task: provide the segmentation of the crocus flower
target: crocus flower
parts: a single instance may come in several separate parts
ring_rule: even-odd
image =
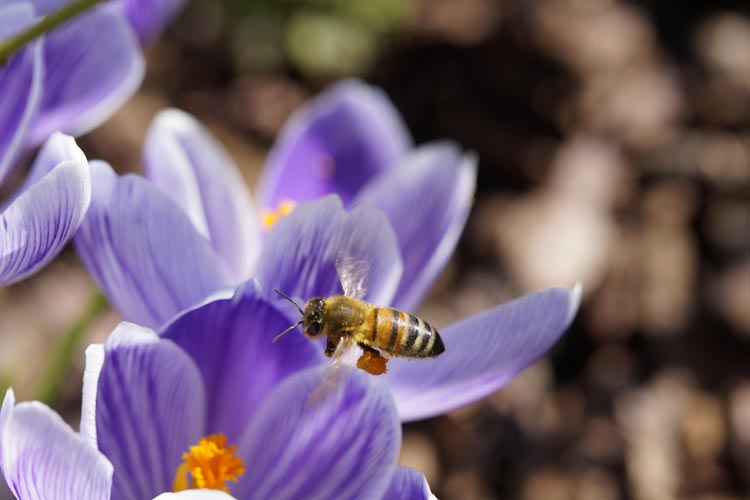
[[[0,185],[26,149],[46,140],[57,129],[76,135],[90,130],[114,112],[137,88],[143,76],[144,66],[140,51],[132,32],[120,15],[108,9],[96,9],[56,29],[45,37],[34,41],[12,56],[5,66],[0,69]],[[32,274],[48,263],[70,239],[80,223],[90,200],[91,185],[86,158],[70,136],[53,135],[43,147],[23,185],[7,199],[0,202],[0,286],[15,282]],[[54,2],[0,1],[0,39],[6,39],[31,25],[37,17],[55,7]]]
[[[250,201],[227,155],[206,131],[184,113],[169,111],[157,118],[148,135],[145,150],[146,171],[153,185],[134,175],[118,177],[107,164],[92,162],[92,179],[99,189],[93,194],[91,207],[74,241],[83,262],[114,305],[126,319],[155,328],[216,291],[254,274],[268,291],[276,287],[297,298],[325,297],[342,292],[336,271],[336,258],[343,255],[368,264],[365,299],[380,306],[399,306],[418,302],[452,250],[467,214],[474,183],[474,162],[462,156],[454,145],[429,145],[409,154],[392,168],[372,159],[383,171],[368,170],[371,180],[336,184],[339,175],[345,180],[359,172],[352,163],[358,155],[368,164],[372,151],[403,150],[405,131],[382,93],[355,82],[345,82],[293,118],[271,156],[271,170],[303,168],[305,157],[290,153],[299,147],[308,152],[325,150],[338,162],[333,175],[316,179],[298,172],[304,186],[326,183],[307,194],[312,198],[336,188],[343,193],[307,202],[276,222],[261,241]],[[428,418],[477,400],[502,387],[519,372],[544,354],[567,328],[579,307],[580,291],[559,287],[531,294],[463,320],[440,331],[448,351],[434,360],[391,359],[388,373],[378,381],[390,387],[402,420]],[[267,192],[279,193],[285,184],[295,187],[295,177],[290,176],[283,182],[264,181]],[[374,123],[372,138],[363,132],[366,123]],[[257,252],[261,252],[251,265],[242,258]],[[306,195],[296,186],[295,199],[304,200]],[[271,205],[283,195],[265,196]]]
[[[225,266],[208,240],[200,234],[184,212],[170,199],[145,180],[131,174],[119,178],[105,163],[91,162],[92,180],[97,187],[85,220],[74,239],[78,252],[86,266],[105,291],[115,307],[128,319],[137,318],[157,327],[167,318],[230,283]],[[577,309],[580,292],[560,287],[534,293],[463,320],[440,331],[448,351],[434,360],[391,360],[388,373],[377,380],[391,389],[402,420],[414,420],[437,415],[482,398],[502,386],[551,347],[570,323]],[[305,204],[279,221],[267,235],[258,262],[258,278],[267,292],[276,286],[291,295],[305,299],[315,296],[327,296],[342,293],[335,266],[337,257],[342,253],[369,265],[369,272],[365,279],[366,299],[382,306],[389,305],[398,288],[403,270],[397,239],[386,216],[379,210],[367,204],[359,204],[347,213],[336,196],[330,196]]]
[[[327,385],[331,373],[319,364],[320,352],[300,336],[278,350],[270,342],[273,332],[287,322],[286,317],[264,298],[256,282],[251,281],[229,297],[217,297],[179,316],[159,333],[128,323],[121,324],[104,344],[87,349],[80,437],[67,428],[50,411],[32,403],[13,404],[12,392],[6,398],[0,417],[0,457],[5,477],[18,498],[108,499],[111,480],[111,499],[186,499],[190,498],[285,499],[354,499],[427,498],[431,495],[421,473],[395,465],[402,434],[391,395],[361,371],[342,369],[334,373],[336,385]],[[31,406],[45,417],[31,422],[28,415]],[[68,446],[72,455],[65,462],[58,452]],[[51,452],[42,453],[42,439],[49,441]],[[214,491],[197,491],[184,488],[203,488]]]
[[[40,144],[57,130],[76,136],[93,129],[107,118],[127,100],[139,86],[144,74],[144,62],[135,36],[123,17],[106,6],[94,9],[54,29],[44,37],[29,44],[12,56],[7,64],[0,69],[0,185],[4,181],[25,149]],[[38,17],[46,14],[61,2],[43,1],[0,0],[0,39],[6,39],[31,25]]]
[[[11,198],[0,204],[0,286],[7,285],[25,278],[39,270],[55,257],[72,237],[83,219],[91,198],[91,183],[87,159],[72,137],[56,132],[42,147],[25,182]]]
[[[476,182],[476,161],[473,155],[464,155],[458,146],[447,141],[433,143],[414,149],[406,129],[394,107],[382,92],[357,81],[346,81],[325,92],[291,118],[271,152],[258,193],[261,204],[255,209],[238,170],[225,150],[195,119],[178,110],[167,110],[158,115],[148,131],[144,148],[144,173],[149,180],[182,207],[199,233],[208,240],[224,266],[228,282],[236,284],[258,274],[256,265],[264,240],[261,218],[268,229],[279,215],[287,213],[296,205],[332,193],[338,194],[346,208],[367,202],[384,213],[395,236],[403,268],[395,295],[389,299],[394,306],[407,310],[416,308],[453,251],[467,219]],[[123,310],[126,318],[156,327],[181,309],[175,308],[157,319],[132,316]],[[174,303],[182,308],[193,304]]]

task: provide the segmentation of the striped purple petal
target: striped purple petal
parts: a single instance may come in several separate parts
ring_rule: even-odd
[[[89,210],[74,239],[77,251],[85,266],[104,291],[110,301],[126,319],[150,327],[159,327],[178,313],[198,303],[227,284],[226,270],[206,239],[199,235],[182,210],[165,195],[144,179],[131,175],[117,177],[108,164],[95,161],[90,163],[93,183],[96,187]]]
[[[12,201],[37,182],[59,164],[65,161],[72,160],[85,165],[88,161],[84,153],[78,146],[73,137],[56,131],[43,145],[40,149],[29,172],[24,179],[23,184],[9,197],[0,204],[0,211],[9,206]]]
[[[396,469],[387,492],[383,497],[383,500],[399,499],[418,500],[425,500],[436,499],[430,489],[424,474],[412,468],[401,466]]]
[[[405,310],[414,310],[418,305],[452,254],[465,225],[471,206],[476,184],[476,158],[472,155],[464,155],[457,145],[447,142],[426,145],[416,149],[393,168],[381,173],[360,192],[356,200],[368,202],[386,214],[398,239],[404,264],[404,272],[396,294],[391,304]]]
[[[44,40],[44,53],[45,73],[42,103],[31,132],[31,141],[42,142],[52,133],[59,130],[74,135],[82,134],[96,127],[110,116],[125,103],[139,87],[145,73],[145,65],[137,40],[122,16],[107,8],[96,8],[52,31]]]
[[[251,423],[238,448],[248,467],[233,493],[238,498],[288,500],[303,498],[307,500],[345,500],[381,498],[390,483],[401,441],[401,430],[391,397],[386,388],[373,382],[371,377],[358,370],[345,368],[332,372],[328,367],[317,366],[298,373],[285,380],[266,400]]]
[[[14,54],[4,66],[0,67],[0,186],[8,175],[22,151],[33,120],[40,106],[42,97],[43,64],[42,43],[38,41],[30,44],[18,53]],[[30,4],[18,2],[0,6],[0,41],[15,34],[33,21],[35,12]]]
[[[342,293],[341,283],[337,274],[336,263],[338,259],[345,258],[362,264],[365,287],[368,291],[367,297],[372,303],[388,304],[398,284],[402,272],[401,259],[395,235],[383,213],[365,204],[357,206],[350,212],[345,212],[339,199],[333,195],[322,199],[304,204],[279,221],[267,237],[258,265],[258,279],[268,291],[276,287],[288,295],[299,297],[305,300],[315,296],[324,297]]]
[[[188,215],[199,232],[210,240],[212,245],[226,264],[234,283],[242,282],[250,277],[261,246],[259,218],[255,211],[246,185],[237,167],[223,146],[193,117],[177,109],[169,109],[159,113],[148,130],[144,147],[144,174],[149,180],[172,198]]]
[[[101,364],[97,363],[94,371],[98,371],[97,391],[84,392],[84,397],[89,398],[83,402],[84,409],[95,408],[95,427],[84,426],[81,432],[95,431],[96,436],[84,435],[89,442],[96,442],[100,450],[114,465],[112,500],[140,500],[154,497],[166,491],[171,491],[177,468],[182,460],[182,453],[202,436],[205,426],[206,394],[198,369],[189,357],[171,341],[161,340],[153,331],[127,323],[121,323],[104,344]]]
[[[572,290],[565,287],[557,287],[535,292],[457,322],[440,332],[447,351],[435,359],[413,360],[391,359],[388,373],[381,378],[391,387],[402,421],[410,421],[433,417],[478,400],[501,388],[521,371],[544,355],[556,342],[569,325],[577,311],[580,300],[580,286]]]
[[[91,182],[88,164],[83,158],[77,156],[75,160],[67,160],[55,165],[51,168],[47,165],[38,168],[50,171],[37,182],[20,193],[0,214],[0,285],[6,285],[20,280],[36,272],[52,260],[62,249],[72,237],[84,218],[91,199]],[[61,158],[51,155],[47,160],[56,161]]]
[[[81,499],[108,500],[112,483],[113,467],[107,459],[66,424],[58,414],[39,402],[25,402],[16,405],[12,391],[7,392],[0,413],[0,468],[11,491],[20,500],[50,499],[61,500],[77,500]]]
[[[281,381],[302,369],[322,362],[323,352],[302,336],[291,336],[282,343],[272,344],[271,339],[290,325],[290,320],[264,299],[256,281],[251,281],[236,291],[234,297],[213,300],[180,315],[161,332],[161,336],[173,341],[192,357],[201,372],[208,394],[208,434],[222,432],[234,443],[238,440],[247,424],[265,399]]]
[[[258,198],[261,208],[274,210],[284,199],[300,203],[333,193],[338,194],[346,207],[358,192],[370,179],[402,158],[412,146],[410,135],[397,111],[387,96],[380,90],[356,80],[348,80],[333,86],[305,105],[288,121],[271,151],[259,185]]]

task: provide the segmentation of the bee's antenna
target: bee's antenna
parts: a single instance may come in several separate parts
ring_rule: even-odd
[[[304,316],[304,312],[300,305],[296,302],[290,297],[284,293],[277,289],[274,289],[275,292],[295,305],[299,312]]]
[[[291,326],[275,337],[272,342],[275,343],[279,341],[282,337],[291,331],[302,323],[301,319],[299,322]]]

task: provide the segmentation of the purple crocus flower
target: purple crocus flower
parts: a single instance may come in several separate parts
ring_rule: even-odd
[[[0,69],[0,185],[26,149],[51,137],[38,155],[29,175],[21,187],[0,205],[0,287],[21,280],[43,267],[63,248],[79,225],[90,201],[91,188],[87,160],[71,137],[53,133],[56,129],[77,135],[93,128],[115,111],[137,88],[143,76],[144,64],[135,38],[121,16],[108,9],[96,9],[58,28],[44,38],[34,41],[12,56],[6,65]],[[54,2],[0,1],[0,40],[10,37],[32,24],[38,15],[42,15],[55,7]]]
[[[218,297],[180,315],[157,335],[154,331],[123,322],[103,345],[89,346],[84,380],[81,436],[76,435],[48,410],[30,402],[14,406],[10,392],[0,413],[0,459],[6,479],[18,498],[101,499],[111,498],[115,500],[153,498],[324,499],[428,498],[431,494],[421,473],[395,465],[402,435],[394,404],[388,391],[359,370],[342,369],[334,373],[336,385],[326,385],[331,375],[320,363],[321,352],[300,336],[278,349],[270,343],[273,332],[287,323],[285,315],[263,297],[257,282],[251,281],[228,297]],[[28,417],[29,406],[45,416],[32,422]],[[44,438],[53,452],[44,454],[40,448]],[[228,491],[182,491],[186,487]],[[69,458],[56,452],[70,446]]]
[[[467,219],[476,183],[476,158],[449,141],[434,142],[415,148],[397,111],[382,91],[351,79],[332,87],[306,105],[291,118],[272,149],[258,189],[258,215],[235,167],[222,146],[193,118],[178,110],[168,110],[157,116],[148,132],[144,149],[144,174],[183,208],[201,234],[207,237],[226,266],[232,281],[238,283],[256,274],[255,262],[263,241],[259,220],[268,226],[298,204],[336,193],[347,208],[366,202],[381,210],[388,219],[397,241],[403,265],[403,272],[392,304],[407,311],[416,308],[452,253]]]
[[[23,279],[39,270],[55,257],[72,237],[83,219],[91,198],[91,183],[87,159],[72,137],[57,132],[42,147],[25,182],[11,198],[0,204],[0,287]]]
[[[474,162],[463,157],[454,145],[428,145],[407,155],[396,167],[384,169],[355,194],[345,194],[353,208],[348,213],[336,194],[308,202],[277,222],[261,241],[251,203],[240,178],[220,145],[194,120],[179,111],[168,111],[157,118],[148,134],[145,150],[146,171],[153,184],[133,175],[118,177],[107,164],[92,162],[92,179],[99,189],[94,193],[90,210],[74,240],[82,261],[124,318],[155,328],[220,289],[243,280],[253,272],[268,292],[275,286],[292,296],[305,299],[342,293],[334,262],[343,254],[368,264],[366,300],[384,307],[418,302],[454,246],[466,218],[474,182]],[[545,353],[566,329],[577,311],[581,291],[558,287],[531,294],[466,319],[441,331],[448,352],[433,360],[391,360],[388,374],[378,379],[391,388],[402,420],[428,418],[480,399],[506,384],[513,376]],[[269,169],[281,164],[300,169],[294,162],[278,160],[297,156],[277,152],[291,150],[301,141],[319,144],[336,143],[336,133],[353,145],[331,149],[331,155],[347,150],[346,159],[357,149],[364,158],[379,142],[408,144],[394,110],[381,93],[356,82],[345,82],[296,116],[274,151]],[[378,125],[372,138],[362,132],[366,118]],[[267,182],[270,191],[280,191],[282,186]],[[249,263],[242,258],[254,254],[261,253]],[[327,127],[315,128],[323,120]],[[328,130],[336,122],[341,128]],[[327,192],[316,188],[315,195]]]
[[[122,16],[103,5],[66,23],[28,45],[11,57],[7,65],[0,69],[0,185],[4,181],[25,149],[43,142],[56,130],[77,136],[93,129],[107,118],[127,100],[139,86],[144,74],[144,62],[136,38]],[[31,25],[36,19],[54,9],[59,2],[39,0],[34,1],[0,0],[0,39],[6,39]]]
[[[82,260],[116,307],[127,318],[137,318],[157,327],[170,316],[230,283],[224,264],[208,240],[200,234],[184,212],[170,199],[145,180],[133,175],[117,177],[107,164],[91,162],[92,182],[100,188],[93,193],[91,207],[74,241]],[[448,352],[433,360],[391,360],[388,373],[377,380],[392,390],[401,419],[407,421],[434,416],[482,398],[505,384],[524,368],[544,354],[567,328],[577,309],[580,292],[559,287],[534,293],[463,320],[441,331]],[[257,267],[259,281],[269,290],[275,286],[296,297],[328,296],[342,292],[335,268],[335,259],[342,253],[369,264],[371,271],[366,278],[367,299],[380,305],[389,305],[398,288],[403,268],[398,243],[388,220],[382,212],[367,204],[360,204],[347,213],[336,196],[330,196],[306,204],[278,222],[266,237]]]

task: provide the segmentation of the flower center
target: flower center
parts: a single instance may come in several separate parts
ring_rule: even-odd
[[[190,447],[188,452],[183,454],[183,462],[177,469],[173,485],[173,491],[177,492],[189,489],[208,489],[230,491],[226,485],[228,481],[237,482],[239,477],[245,472],[245,467],[241,458],[235,454],[236,445],[227,446],[227,437],[222,434],[213,434],[200,439],[197,445]]]
[[[282,199],[278,204],[275,210],[264,209],[261,215],[263,228],[268,231],[283,217],[290,214],[295,209],[297,205],[295,201],[288,199]]]

